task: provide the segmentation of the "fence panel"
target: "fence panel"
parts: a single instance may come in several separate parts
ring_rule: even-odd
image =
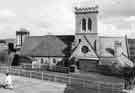
[[[79,86],[83,87],[85,82],[84,81],[84,80],[77,78],[71,78],[71,84],[74,85],[81,85]]]
[[[10,68],[8,68],[9,73],[15,75],[19,75],[20,71],[21,70]]]
[[[55,80],[56,82],[65,83],[67,84],[69,81],[68,82],[69,78],[67,77],[57,76],[53,76],[55,77]]]
[[[32,64],[25,64],[21,65],[22,68],[28,70],[42,71],[49,71],[58,72],[65,73],[69,73],[69,68],[67,67],[54,66],[50,68],[49,65],[40,65],[36,67],[33,66],[33,68],[32,68]]]
[[[32,71],[31,74],[31,78],[41,79],[42,81],[42,72],[38,72]]]
[[[22,76],[30,78],[30,71],[22,70],[20,70],[20,76]]]
[[[98,85],[101,85],[93,81],[84,81],[84,87],[91,88],[91,89],[96,89],[98,87],[99,88],[99,86]],[[98,84],[98,85],[97,84]]]
[[[55,81],[54,80],[54,76],[52,75],[48,75],[50,74],[43,73],[43,80]]]

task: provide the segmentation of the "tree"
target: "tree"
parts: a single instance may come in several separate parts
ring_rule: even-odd
[[[110,48],[106,48],[106,51],[113,55],[114,57],[115,53],[114,49]]]
[[[125,88],[132,88],[133,83],[134,85],[135,77],[135,65],[134,67],[130,68],[132,67],[126,67],[122,68],[122,70],[123,76],[126,82],[125,84]]]

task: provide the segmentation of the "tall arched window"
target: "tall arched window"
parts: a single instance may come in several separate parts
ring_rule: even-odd
[[[92,27],[92,21],[89,17],[88,19],[88,30],[91,31]]]
[[[86,31],[86,21],[83,17],[82,22],[82,30],[85,31]]]

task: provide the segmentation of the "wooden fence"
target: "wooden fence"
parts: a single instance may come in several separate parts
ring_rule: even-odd
[[[44,71],[49,71],[58,72],[65,73],[69,73],[70,71],[69,67],[53,66],[45,65],[38,65],[34,67],[34,66],[31,65],[33,64],[23,64],[20,66],[24,69],[29,70]]]
[[[69,85],[79,85],[81,87],[89,88],[97,90],[98,92],[95,93],[105,93],[100,91],[100,90],[107,89],[111,90],[111,93],[124,93],[121,91],[125,88],[124,87],[123,83],[117,83],[119,84],[113,83],[107,83],[99,81],[86,80],[77,78],[74,78],[69,76],[55,75],[51,73],[41,72],[26,70],[19,68],[12,67],[10,66],[11,67],[7,66],[0,66],[0,73],[7,73],[7,72],[14,75],[27,77],[30,78],[34,78],[42,80],[47,80],[55,82],[64,83],[68,84]]]

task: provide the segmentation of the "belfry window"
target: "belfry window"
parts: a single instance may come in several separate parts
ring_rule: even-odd
[[[86,21],[83,17],[82,22],[82,31],[86,31]]]
[[[88,30],[91,31],[92,27],[92,21],[89,17],[88,19]]]

